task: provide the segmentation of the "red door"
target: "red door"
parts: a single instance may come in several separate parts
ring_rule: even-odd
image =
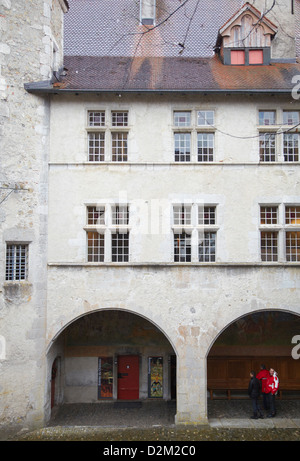
[[[139,398],[139,357],[130,355],[131,356],[118,356],[118,399],[132,400]]]

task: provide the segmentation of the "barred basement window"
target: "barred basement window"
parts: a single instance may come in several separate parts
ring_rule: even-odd
[[[27,280],[28,276],[28,244],[7,244],[6,253],[6,281],[16,281]]]

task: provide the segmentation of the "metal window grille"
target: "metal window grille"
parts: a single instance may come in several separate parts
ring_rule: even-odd
[[[104,161],[105,159],[105,133],[88,133],[88,151],[89,161]]]
[[[300,206],[286,206],[285,211],[285,223],[288,224],[296,224],[300,225]]]
[[[259,140],[260,160],[262,162],[273,162],[276,160],[275,155],[275,134],[271,133],[264,133],[259,136]]]
[[[88,208],[87,206],[88,218],[88,225],[104,225],[105,223],[105,207],[103,206],[99,207],[93,206],[89,206]]]
[[[129,206],[117,205],[112,207],[112,224],[115,225],[128,225],[129,223]]]
[[[214,147],[214,134],[210,133],[198,133],[197,137],[198,143],[198,161],[201,162],[209,162],[213,161]]]
[[[290,134],[292,133],[286,134],[288,133],[284,134],[283,144],[284,156],[284,160],[287,162],[294,162],[299,160],[299,135],[294,133]]]
[[[183,205],[177,205],[173,207],[174,225],[191,225],[191,206]]]
[[[215,225],[216,223],[216,207],[214,206],[205,206],[203,207],[199,206],[198,211],[198,224],[201,225]]]
[[[88,114],[88,125],[92,127],[101,127],[105,126],[105,112],[103,111],[89,111]]]
[[[104,262],[104,235],[99,233],[95,231],[92,231],[87,233],[88,245],[88,262]]]
[[[28,276],[28,244],[8,244],[6,251],[6,281],[17,281],[26,280]]]
[[[191,124],[191,113],[189,112],[174,112],[174,125],[183,127],[190,126]]]
[[[278,223],[278,207],[261,206],[260,211],[260,223],[263,225],[273,225]]]
[[[117,133],[112,133],[112,161],[121,162],[127,161],[128,151],[128,144],[127,142],[128,138],[128,134],[123,132],[119,132]]]
[[[174,137],[175,149],[175,161],[185,162],[186,161],[190,161],[191,139],[191,134],[189,133],[175,133]]]
[[[293,232],[289,231],[287,232],[286,233],[286,260],[290,262],[293,262],[300,261],[300,233],[299,231]]]
[[[270,262],[279,260],[278,259],[278,233],[273,231],[262,231],[261,234],[261,257],[262,261],[266,261]]]
[[[117,126],[128,126],[128,112],[124,111],[116,111],[112,112],[112,126],[116,127]]]
[[[276,120],[276,112],[274,111],[259,111],[259,124],[262,125],[274,125]]]
[[[197,114],[197,125],[200,126],[213,126],[214,124],[214,111],[198,111]]]
[[[129,258],[129,232],[123,233],[117,232],[113,234],[112,235],[112,262],[128,262]]]
[[[283,124],[288,125],[295,125],[299,123],[299,111],[283,111]]]
[[[174,261],[177,262],[191,262],[191,236],[185,233],[176,233],[178,234],[174,234]]]
[[[216,232],[204,232],[204,235],[200,233],[199,234],[199,262],[215,262],[216,250]]]

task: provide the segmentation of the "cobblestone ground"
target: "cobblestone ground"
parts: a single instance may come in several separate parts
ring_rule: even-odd
[[[175,426],[174,421],[176,410],[175,403],[169,403],[129,404],[124,403],[108,404],[104,403],[94,404],[66,405],[60,407],[46,427],[32,432],[27,431],[24,427],[18,434],[2,436],[2,440],[19,441],[84,441],[119,442],[144,442],[159,441],[163,442],[182,441],[188,442],[197,441],[300,441],[300,425],[291,425],[291,420],[300,422],[300,401],[277,401],[277,414],[275,418],[262,420],[267,426],[262,425],[252,420],[252,427],[245,427],[243,423],[249,420],[251,413],[251,401],[235,400],[237,401],[213,401],[208,403],[208,412],[210,424],[206,426]],[[212,421],[232,422],[227,428],[217,424],[211,424]],[[280,426],[275,428],[274,420]]]

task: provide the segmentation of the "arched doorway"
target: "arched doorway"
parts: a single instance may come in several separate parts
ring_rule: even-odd
[[[152,399],[157,401],[174,399],[176,395],[176,353],[168,338],[159,328],[147,319],[127,311],[110,309],[90,313],[80,317],[64,328],[53,342],[48,354],[51,358],[59,352],[62,363],[62,390],[64,403],[95,403],[101,401],[110,401],[129,400],[140,401]]]
[[[272,367],[277,371],[280,379],[280,390],[278,398],[300,398],[300,361],[295,359],[291,354],[294,346],[292,342],[294,337],[300,333],[300,316],[288,312],[271,310],[252,313],[238,319],[225,328],[211,346],[207,359],[207,386],[209,399],[240,399],[246,397],[249,380],[249,374],[252,369],[258,373],[262,363],[268,368]]]

